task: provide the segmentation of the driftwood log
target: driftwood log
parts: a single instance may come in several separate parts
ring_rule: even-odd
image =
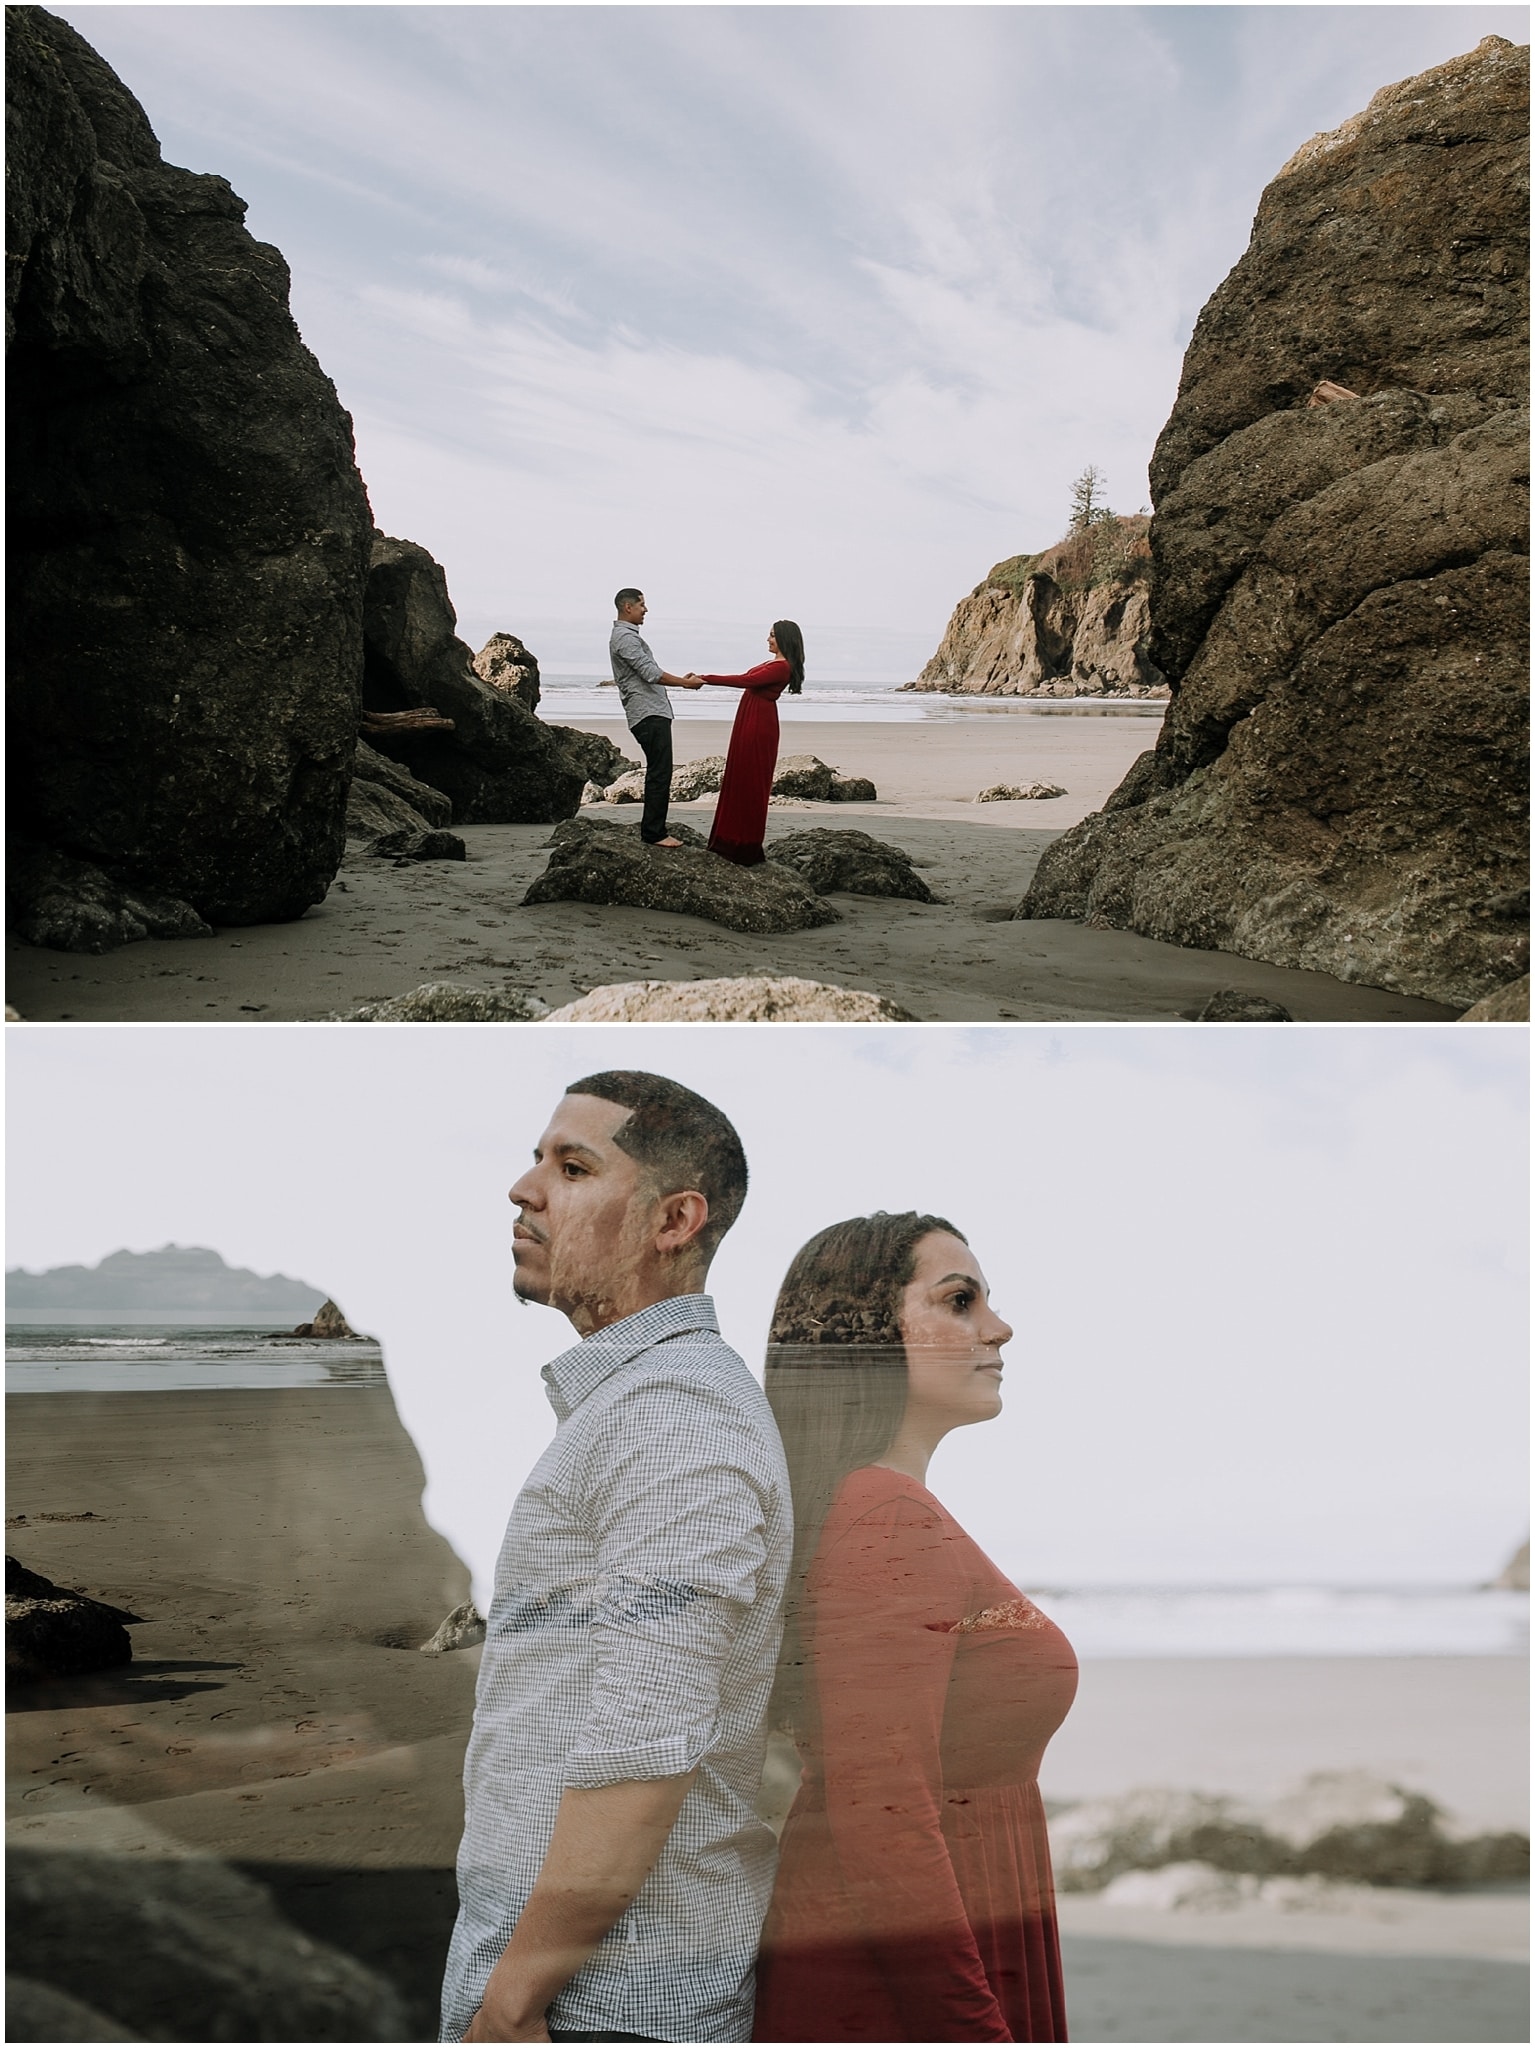
[[[441,716],[434,707],[429,706],[390,712],[365,710],[360,729],[363,736],[396,732],[431,730],[454,731],[455,723],[452,719]]]

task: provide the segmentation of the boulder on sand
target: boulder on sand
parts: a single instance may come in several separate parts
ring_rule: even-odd
[[[1202,313],[1187,353],[1178,398],[1152,461],[1152,655],[1175,689],[1155,751],[1142,756],[1103,809],[1046,849],[1018,915],[1074,918],[1466,1006],[1527,970],[1528,444],[1527,51],[1490,36],[1473,52],[1379,93],[1362,115],[1300,149],[1262,196],[1249,248]]]
[[[1464,1012],[1458,1021],[1530,1022],[1530,974],[1526,974],[1483,997]]]
[[[767,860],[793,870],[819,895],[840,892],[875,897],[898,897],[929,904],[939,901],[917,873],[911,856],[902,849],[855,829],[814,828],[775,839],[766,848]]]
[[[815,801],[830,801],[838,772],[811,754],[781,756],[777,764],[771,786],[771,794],[779,797]]]
[[[552,822],[575,812],[585,777],[570,759],[559,737],[536,717],[519,698],[488,686],[474,670],[470,650],[456,635],[456,619],[442,567],[418,544],[375,534],[365,595],[363,700],[368,711],[389,714],[434,709],[452,730],[403,726],[370,732],[370,745],[452,800],[455,823]]]
[[[672,774],[669,800],[674,803],[690,802],[720,789],[725,766],[725,756],[712,756],[675,766]],[[642,766],[631,766],[627,772],[610,780],[606,787],[604,800],[612,804],[643,803],[645,772]]]
[[[590,810],[555,831],[548,866],[522,897],[525,905],[562,901],[617,904],[696,916],[738,931],[766,934],[804,929],[838,921],[837,914],[789,870],[769,862],[747,869],[709,853],[696,841],[671,850],[647,846],[632,829],[596,819]]]
[[[497,631],[471,659],[476,674],[490,687],[519,700],[530,711],[536,711],[541,695],[538,661],[516,635]]]
[[[572,1003],[550,1013],[548,1022],[763,1022],[914,1022],[911,1014],[889,1000],[869,992],[849,990],[796,977],[747,976],[687,981],[644,981],[598,987]]]
[[[173,898],[221,926],[296,918],[325,895],[340,862],[362,678],[362,606],[372,526],[346,412],[290,317],[286,263],[244,228],[245,205],[224,179],[167,166],[140,105],[77,31],[39,6],[6,9],[10,828],[26,839],[97,867],[142,899]],[[124,922],[110,942],[141,936]]]
[[[876,785],[869,778],[843,775],[838,771],[834,776],[829,799],[836,802],[851,802],[872,803],[878,801]]]
[[[372,840],[383,834],[423,832],[430,829],[424,816],[417,812],[407,799],[383,783],[354,779],[348,795],[346,819],[348,837]]]
[[[384,833],[370,843],[366,850],[370,856],[393,859],[396,865],[433,860],[466,861],[467,851],[464,840],[452,831],[403,828]]]
[[[57,1585],[7,1555],[5,1604],[6,1668],[8,1680],[25,1682],[48,1678],[69,1677],[131,1663],[132,1647],[126,1629],[143,1619],[123,1609]]]
[[[1233,989],[1221,989],[1212,994],[1198,1014],[1196,1021],[1232,1022],[1239,1021],[1284,1022],[1294,1021],[1292,1014],[1282,1005],[1265,997]]]
[[[980,791],[974,799],[976,803],[1034,800],[1049,800],[1065,796],[1068,792],[1061,786],[1043,782],[1037,782],[1025,785],[1003,784],[992,785]]]
[[[461,1648],[471,1647],[485,1640],[487,1622],[473,1602],[454,1607],[430,1638],[419,1646],[421,1653],[431,1655],[445,1654]]]
[[[185,902],[120,884],[101,868],[42,846],[13,843],[7,851],[6,884],[10,926],[25,943],[78,953],[101,954],[127,943],[151,937],[180,938],[210,935],[211,927]]]

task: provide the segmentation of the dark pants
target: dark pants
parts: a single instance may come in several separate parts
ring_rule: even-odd
[[[595,2034],[590,2033],[567,2032],[550,2028],[549,2033],[551,2041],[608,2042],[640,2042],[655,2041],[658,2037],[645,2037],[622,2033]],[[653,721],[665,723],[669,721]]]
[[[640,835],[648,843],[655,843],[667,836],[667,820],[672,774],[672,721],[658,714],[641,719],[631,730],[645,754],[646,764],[644,803]]]

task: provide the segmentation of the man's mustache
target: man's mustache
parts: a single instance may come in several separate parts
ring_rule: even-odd
[[[547,1236],[525,1217],[519,1216],[514,1225],[513,1237],[514,1245],[519,1237],[529,1239],[541,1245],[546,1245],[548,1241]]]

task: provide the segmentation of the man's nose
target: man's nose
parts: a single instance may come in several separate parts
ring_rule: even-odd
[[[531,1173],[524,1175],[508,1192],[508,1199],[512,1204],[522,1207],[539,1207],[536,1184]]]

